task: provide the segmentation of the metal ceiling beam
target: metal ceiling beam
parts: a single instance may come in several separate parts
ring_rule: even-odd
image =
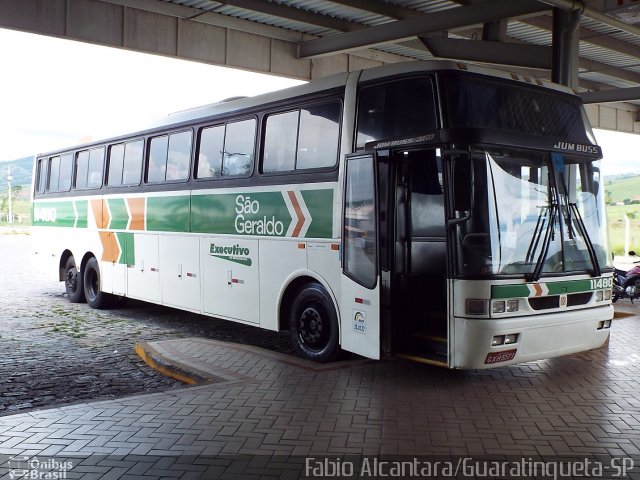
[[[626,101],[635,101],[640,100],[640,87],[635,87],[631,88],[627,88],[611,90],[589,92],[581,93],[580,95],[584,103],[588,104],[595,103],[608,103]]]
[[[640,28],[630,24],[620,21],[613,17],[607,15],[600,11],[588,6],[586,6],[584,1],[572,0],[539,0],[540,3],[549,5],[566,10],[580,10],[581,15],[603,24],[627,33],[640,37]]]
[[[610,66],[596,61],[583,58],[579,58],[579,68],[588,72],[601,73],[608,76],[624,80],[633,83],[640,84],[640,74],[632,71]]]
[[[466,40],[429,37],[419,37],[419,39],[430,52],[436,57],[462,60],[467,61],[503,65],[513,65],[527,68],[550,69],[552,64],[552,52],[550,47],[517,43],[507,43],[495,41]]]
[[[481,23],[497,21],[503,18],[508,18],[540,11],[545,9],[541,3],[531,0],[521,0],[517,2],[510,0],[489,0],[485,2],[465,7],[457,7],[443,11],[413,16],[405,19],[371,27],[365,29],[303,42],[299,44],[299,58],[305,58],[347,51],[411,38],[418,35]]]
[[[621,40],[611,37],[604,36],[584,27],[580,27],[579,31],[580,41],[586,42],[604,48],[638,58],[639,51],[639,47]],[[547,17],[541,16],[539,17],[518,20],[519,22],[545,30],[552,31],[552,20]]]
[[[369,12],[395,19],[402,19],[417,15],[419,12],[415,10],[385,2],[382,2],[378,0],[330,0],[330,2],[364,11],[365,12]]]

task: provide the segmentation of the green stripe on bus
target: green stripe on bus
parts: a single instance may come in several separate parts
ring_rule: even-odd
[[[74,201],[75,207],[78,215],[78,219],[76,225],[77,228],[87,228],[88,222],[87,218],[88,216],[88,200],[77,200],[79,201]]]
[[[151,197],[147,198],[146,224],[148,231],[169,232],[189,232],[190,202],[190,197],[181,195],[179,196]]]
[[[528,297],[531,295],[530,291],[525,284],[521,284],[517,285],[491,285],[491,298],[494,299],[509,298]]]
[[[128,265],[135,265],[135,254],[134,237],[133,233],[118,232],[120,233],[116,233],[121,250],[121,254],[118,263]]]
[[[108,227],[110,229],[123,230],[127,228],[129,217],[125,203],[125,200],[122,198],[112,198],[107,201],[111,217],[111,220]]]
[[[281,192],[259,192],[224,194],[196,195],[192,197],[192,211],[191,228],[192,232],[245,235],[284,236],[292,220]]]
[[[33,210],[33,226],[72,227],[76,224],[76,215],[74,210],[72,201],[60,201],[56,202],[35,202]]]
[[[305,236],[309,238],[331,238],[333,226],[333,190],[329,189],[311,190],[301,191],[301,194],[312,218],[309,228]]]
[[[535,290],[534,285],[544,286],[549,290],[543,294],[548,295],[556,295],[577,293],[591,291],[597,288],[591,287],[595,283],[590,279],[584,279],[580,280],[576,280],[553,282],[544,282],[524,284],[498,285],[491,286],[491,299],[498,299],[524,297],[530,297],[535,296]]]

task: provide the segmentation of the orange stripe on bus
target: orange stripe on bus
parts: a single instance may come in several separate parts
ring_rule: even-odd
[[[114,263],[118,261],[120,254],[120,250],[115,234],[110,232],[98,232],[103,247],[103,251],[102,256],[100,260]]]
[[[288,195],[298,218],[298,220],[291,235],[294,237],[298,237],[301,231],[305,221],[304,215],[298,201],[293,191],[287,191]]]
[[[130,222],[128,229],[131,230],[145,230],[145,198],[128,198],[127,201],[131,217]]]

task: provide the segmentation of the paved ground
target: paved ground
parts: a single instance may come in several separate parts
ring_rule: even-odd
[[[16,414],[0,417],[0,475],[45,478],[44,474],[67,478],[269,478],[328,478],[334,466],[349,479],[351,460],[361,479],[375,473],[374,458],[399,455],[413,466],[413,455],[422,475],[438,473],[441,477],[516,478],[513,468],[539,468],[533,476],[530,470],[521,478],[640,478],[640,318],[636,306],[622,303],[616,307],[621,316],[614,321],[609,347],[576,355],[484,371],[457,372],[391,359],[375,362],[346,362],[328,367],[314,365],[276,352],[208,340],[189,340],[188,332],[180,331],[168,342],[155,344],[169,354],[211,374],[210,384]],[[85,337],[74,337],[71,332],[53,331],[53,341],[38,348],[55,348],[60,341],[67,349],[87,341],[87,349],[96,346],[107,357],[107,345],[87,327]],[[127,321],[113,330],[130,328],[137,314],[147,322],[139,338],[155,342],[165,331],[166,325],[146,319],[146,308],[126,310]],[[34,329],[47,330],[46,323],[58,300],[54,293],[33,299],[42,319],[31,313],[29,319],[45,323]],[[2,355],[6,357],[18,341],[2,337]],[[151,375],[146,368],[138,365],[136,375]],[[14,316],[30,313],[25,304]],[[406,470],[397,477],[408,478],[414,470]],[[40,378],[46,378],[49,368],[41,368]],[[133,360],[119,353],[120,363]],[[8,295],[23,295],[15,287]],[[108,323],[113,311],[98,323]],[[423,462],[440,460],[439,467]],[[38,355],[36,349],[23,354]]]
[[[0,416],[21,411],[87,400],[106,399],[179,387],[182,383],[165,377],[146,367],[133,351],[135,342],[197,335],[204,337],[257,345],[285,352],[292,352],[287,336],[175,310],[133,301],[127,303],[124,307],[109,311],[94,311],[85,304],[71,304],[67,301],[63,283],[33,277],[29,263],[30,239],[28,235],[4,234],[0,232],[0,376],[2,383],[0,394]]]

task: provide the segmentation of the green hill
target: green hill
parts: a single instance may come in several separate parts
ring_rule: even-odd
[[[607,218],[609,229],[609,238],[611,247],[614,253],[622,255],[624,248],[625,224],[625,215],[629,217],[630,221],[630,248],[637,251],[640,250],[640,175],[625,175],[627,176],[606,179],[605,184],[605,191],[607,206]]]
[[[606,179],[605,183],[606,201],[608,204],[622,202],[629,203],[634,200],[640,201],[640,175],[633,175],[610,179]]]
[[[33,157],[25,157],[16,160],[0,162],[0,191],[6,190],[6,177],[8,172],[8,168],[10,168],[13,179],[12,184],[15,185],[21,185],[26,186],[31,184],[32,179],[33,161]]]

